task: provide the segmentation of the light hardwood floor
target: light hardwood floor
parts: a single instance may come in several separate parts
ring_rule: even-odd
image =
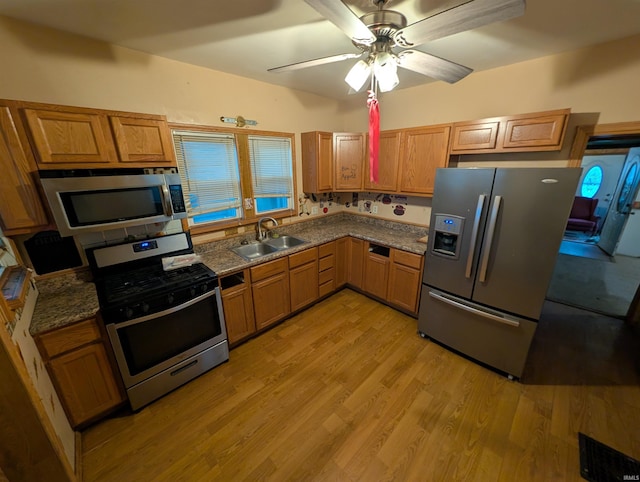
[[[597,336],[597,327],[583,334],[581,327],[602,324],[592,314],[547,302],[522,382],[511,381],[416,335],[416,320],[350,290],[346,289],[232,351],[231,360],[132,415],[124,411],[83,432],[83,464],[85,481],[229,481],[252,480],[295,481],[579,481],[578,430],[635,458],[640,458],[640,394],[637,358],[637,332],[624,328],[619,320],[605,319],[604,329],[610,337]],[[602,374],[597,361],[608,364]]]

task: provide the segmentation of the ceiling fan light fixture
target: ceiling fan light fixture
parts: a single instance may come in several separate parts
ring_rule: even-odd
[[[387,92],[396,87],[399,83],[399,79],[397,73],[397,63],[395,58],[388,52],[381,52],[377,54],[373,64],[374,75],[378,83],[378,86],[381,92]]]
[[[350,70],[345,78],[345,82],[356,92],[360,91],[360,90],[370,76],[372,68],[370,63],[363,60],[359,60]]]

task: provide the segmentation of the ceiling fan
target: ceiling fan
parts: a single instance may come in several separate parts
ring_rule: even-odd
[[[286,72],[360,57],[344,79],[355,92],[359,91],[373,72],[372,83],[383,92],[391,90],[398,85],[397,66],[408,69],[438,80],[454,83],[471,73],[473,69],[411,48],[427,42],[496,22],[520,16],[524,13],[526,0],[467,0],[457,6],[445,10],[409,25],[404,15],[397,11],[384,9],[389,0],[370,0],[377,10],[365,14],[358,18],[341,0],[304,0],[313,8],[347,34],[360,53],[346,53],[300,62],[269,69],[270,72]]]

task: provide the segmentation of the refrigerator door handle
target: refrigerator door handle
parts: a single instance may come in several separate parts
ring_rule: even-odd
[[[429,290],[429,296],[430,296],[437,300],[451,305],[455,307],[482,317],[504,324],[515,327],[519,327],[520,323],[519,321],[506,318],[486,312],[462,303],[443,295]]]
[[[494,202],[492,211],[490,217],[489,223],[486,243],[483,249],[484,250],[480,269],[479,280],[481,282],[485,282],[486,278],[490,254],[496,227],[497,219],[502,198],[502,196],[494,196]]]
[[[480,221],[486,197],[484,194],[479,195],[477,205],[472,232],[470,244],[470,250],[467,261],[465,275],[466,278],[471,278],[471,274],[472,270],[473,260],[475,256],[475,252],[477,241],[477,237],[479,229]]]

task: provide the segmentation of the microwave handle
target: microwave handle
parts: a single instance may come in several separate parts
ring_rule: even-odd
[[[170,216],[174,215],[169,188],[166,184],[161,185],[162,193],[162,198],[164,207],[165,215]]]

